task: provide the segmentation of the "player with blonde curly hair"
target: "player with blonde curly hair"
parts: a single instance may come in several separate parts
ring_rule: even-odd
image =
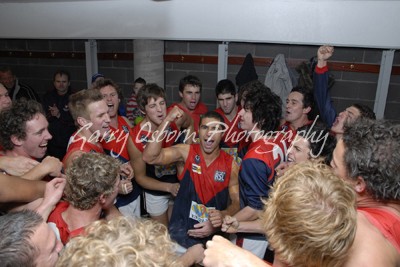
[[[139,219],[135,220],[121,216],[109,221],[96,221],[87,228],[85,235],[74,238],[68,243],[57,264],[58,267],[80,266],[83,262],[88,267],[94,267],[98,266],[109,267],[119,267],[164,266],[182,266],[174,252],[174,244],[169,237],[167,229],[164,225],[153,220]]]
[[[342,266],[355,239],[357,214],[356,209],[354,192],[350,186],[336,176],[325,164],[308,162],[304,164],[298,164],[288,169],[284,176],[279,179],[270,193],[269,199],[265,201],[265,208],[262,218],[263,225],[270,244],[274,249],[276,257],[290,266],[322,266],[326,267],[333,266]]]
[[[265,207],[262,215],[263,229],[275,253],[274,266],[305,266],[310,267],[317,266],[321,267],[344,266],[356,238],[357,225],[356,197],[353,189],[345,182],[333,174],[329,167],[319,162],[308,161],[304,163],[299,163],[288,169],[286,173],[277,180],[270,192],[269,199],[264,201]],[[261,260],[247,251],[241,249],[220,236],[215,236],[213,240],[208,242],[203,263],[207,266],[271,266]]]
[[[108,155],[97,153],[83,153],[74,160],[66,172],[67,180],[67,184],[65,188],[65,201],[60,202],[50,215],[48,220],[49,224],[53,226],[64,244],[68,242],[71,237],[81,234],[84,228],[91,223],[101,218],[113,205],[118,192],[120,162]]]

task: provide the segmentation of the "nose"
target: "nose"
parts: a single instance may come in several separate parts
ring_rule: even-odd
[[[52,138],[52,136],[46,128],[46,133],[45,140],[51,140]]]
[[[343,111],[339,113],[339,117],[341,117],[341,118],[346,116],[346,111]]]
[[[105,116],[105,122],[110,123],[111,119],[110,121],[110,117],[108,113],[106,113]]]
[[[162,109],[161,105],[157,105],[156,108],[157,111],[160,112],[162,111]]]
[[[239,113],[237,114],[241,117],[242,117],[245,111],[243,110],[245,109],[241,109]]]

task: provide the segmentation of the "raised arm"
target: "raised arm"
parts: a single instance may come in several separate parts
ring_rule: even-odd
[[[61,198],[66,184],[66,179],[63,177],[53,178],[50,182],[49,181],[46,185],[45,194],[44,192],[44,197],[41,203],[36,209],[37,212],[42,215],[46,222],[49,215]]]
[[[321,115],[321,119],[326,123],[329,128],[331,127],[336,118],[336,111],[332,104],[332,100],[328,91],[328,72],[327,61],[332,55],[335,49],[331,46],[325,46],[327,45],[319,47],[317,54],[318,58],[318,62],[314,72],[313,78],[314,96],[316,102]]]
[[[195,143],[195,140],[196,134],[194,130],[194,122],[192,118],[189,114],[182,111],[181,117],[177,118],[175,121],[175,123],[180,130],[184,129],[184,131],[186,131],[185,137],[186,136],[185,140],[185,144],[190,144]],[[171,110],[172,112],[175,108],[179,109],[178,106],[175,106],[173,110]]]
[[[162,148],[162,141],[164,137],[165,139],[166,130],[169,126],[171,122],[178,121],[184,116],[184,112],[176,106],[167,114],[167,115],[163,122],[159,126],[152,136],[151,140],[146,144],[146,147],[143,152],[143,159],[147,164],[161,165],[172,164],[170,163],[185,161],[187,157],[189,150],[189,146],[185,144],[176,145],[168,148]]]

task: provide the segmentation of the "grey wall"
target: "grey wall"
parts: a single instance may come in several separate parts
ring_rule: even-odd
[[[400,25],[398,21],[399,1],[387,0],[372,1],[368,0],[253,0],[249,1],[237,0],[127,0],[0,0],[0,35],[4,38],[82,39],[145,39],[168,40],[225,41],[302,44],[332,44],[336,46],[387,48],[400,49]]]
[[[85,61],[77,59],[38,59],[14,58],[2,57],[0,61],[0,65],[9,65],[13,68],[20,79],[33,86],[41,95],[52,86],[51,82],[53,73],[59,67],[70,71],[72,76],[72,86],[77,89],[82,89],[86,87],[86,74]],[[378,74],[334,71],[336,82],[331,91],[335,105],[338,110],[342,110],[352,103],[357,102],[364,103],[373,108],[378,78]],[[179,101],[178,88],[179,79],[188,74],[193,74],[199,76],[203,83],[203,90],[202,99],[210,108],[214,108],[216,103],[214,88],[217,81],[217,64],[165,63],[165,86],[169,103]],[[260,43],[238,43],[230,42],[229,47],[229,56],[244,56],[249,52],[255,57],[275,57],[277,53],[282,53],[289,59],[309,60],[316,52],[318,46],[288,45],[283,45]],[[10,51],[14,50],[27,51],[59,51],[84,52],[84,40],[32,40],[0,39],[0,51]],[[129,60],[99,60],[99,72],[115,80],[123,89],[125,96],[129,96],[131,82],[136,78],[133,72],[133,62]],[[165,54],[217,55],[219,42],[169,41],[165,41]],[[382,49],[372,49],[336,47],[332,60],[346,62],[380,64]],[[385,118],[400,121],[400,77],[392,74],[385,114]],[[132,40],[97,40],[98,52],[116,53],[121,52],[133,53]],[[240,65],[228,65],[228,78],[233,80],[240,69]],[[259,66],[255,68],[259,76],[259,80],[263,82],[268,68]],[[394,65],[400,66],[400,52],[396,51],[394,61]]]

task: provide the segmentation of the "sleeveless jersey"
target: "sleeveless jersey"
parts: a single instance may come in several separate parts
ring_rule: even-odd
[[[218,157],[207,167],[199,144],[192,144],[183,170],[179,176],[180,184],[180,189],[175,199],[173,210],[169,225],[169,232],[172,238],[182,246],[187,248],[198,243],[203,243],[211,238],[212,236],[200,239],[191,237],[187,235],[187,231],[193,228],[194,225],[200,222],[208,221],[208,213],[209,209],[225,210],[229,203],[229,187],[233,158],[222,150]]]
[[[89,142],[87,139],[77,134],[79,132],[75,132],[71,137],[68,144],[67,151],[63,159],[63,165],[65,166],[66,159],[74,152],[76,151],[80,151],[88,153],[103,153],[104,155],[104,151],[102,147]]]
[[[357,210],[361,212],[366,216],[370,223],[376,227],[394,247],[400,254],[400,216],[388,210],[380,208],[374,208],[358,207]]]
[[[84,227],[79,228],[72,231],[70,231],[67,224],[64,220],[62,216],[62,213],[69,207],[69,203],[65,201],[62,201],[57,204],[55,208],[50,214],[47,221],[50,226],[53,230],[55,230],[57,236],[59,236],[61,241],[64,245],[73,237],[80,235],[84,231]]]

